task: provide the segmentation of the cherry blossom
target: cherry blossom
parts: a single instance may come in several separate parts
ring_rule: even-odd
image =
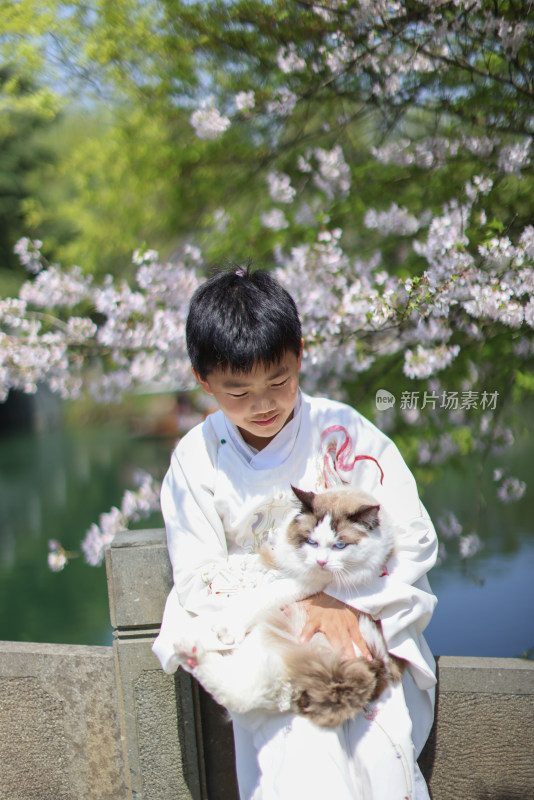
[[[498,483],[497,496],[500,501],[507,504],[518,501],[524,496],[526,489],[526,483],[516,477],[507,475],[505,470],[501,469],[495,469],[493,475],[494,481]]]
[[[478,535],[474,532],[464,536],[460,536],[459,541],[460,556],[465,559],[474,556],[482,549],[483,545]]]
[[[190,121],[198,137],[204,139],[217,139],[229,128],[231,123],[229,118],[221,114],[218,109],[214,106],[212,98],[202,102],[200,107],[192,113]]]
[[[296,194],[296,190],[291,186],[290,177],[286,174],[274,172],[270,172],[267,176],[267,181],[269,190],[269,194],[273,201],[286,204],[292,203]]]
[[[454,512],[448,510],[437,519],[437,526],[440,533],[448,539],[459,537],[463,531],[463,527]]]
[[[274,231],[278,231],[283,230],[289,227],[289,223],[284,214],[280,209],[274,208],[269,211],[262,213],[261,219],[263,226]]]
[[[57,540],[50,540],[48,543],[49,551],[47,559],[49,569],[54,572],[58,572],[64,569],[64,568],[68,562],[69,555]]]
[[[344,156],[342,148],[338,144],[330,150],[322,148],[314,148],[313,155],[318,163],[318,168],[314,175],[314,182],[319,189],[325,192],[326,196],[330,199],[337,195],[341,197],[347,196],[351,185],[351,181],[350,170]]]
[[[245,111],[252,110],[255,106],[255,94],[253,90],[246,92],[240,92],[236,94],[234,100],[237,111]]]
[[[297,95],[289,89],[285,88],[282,88],[275,91],[272,100],[267,103],[266,109],[269,114],[285,117],[290,116],[298,100]]]
[[[375,209],[369,209],[365,214],[364,223],[367,228],[374,229],[380,229],[384,234],[396,233],[406,235],[414,234],[420,227],[420,223],[414,215],[410,214],[405,207],[399,208],[394,202],[388,210],[379,212]]]
[[[449,366],[460,351],[460,346],[456,345],[448,346],[444,345],[440,345],[433,348],[426,348],[419,344],[415,351],[409,349],[405,351],[405,358],[403,370],[405,375],[411,378],[427,378],[439,371],[444,369]]]
[[[286,74],[302,71],[306,69],[306,61],[297,54],[295,44],[291,43],[286,47],[280,48],[277,55],[277,63],[282,72]]]
[[[98,566],[103,562],[105,551],[118,533],[127,529],[129,524],[150,516],[150,514],[159,509],[159,484],[147,473],[141,472],[134,478],[140,487],[136,490],[128,490],[123,496],[121,508],[114,507],[108,512],[100,516],[98,525],[94,523],[89,528],[81,545],[82,552],[87,563],[92,566]]]
[[[509,145],[505,145],[500,149],[498,163],[499,168],[502,172],[519,176],[521,175],[521,170],[530,163],[530,155],[532,139],[528,138],[522,142],[517,142]]]
[[[32,240],[27,237],[23,237],[15,244],[14,251],[18,257],[21,263],[30,273],[38,273],[42,267],[42,264],[40,250],[43,244],[41,240]]]

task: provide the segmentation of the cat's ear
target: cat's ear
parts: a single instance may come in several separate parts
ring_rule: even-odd
[[[349,518],[351,521],[364,527],[368,530],[371,531],[375,529],[379,526],[379,513],[380,505],[362,505],[355,513],[350,515]]]
[[[308,512],[313,512],[313,502],[316,496],[314,492],[301,490],[296,487],[292,486],[291,487],[294,493],[301,503],[303,511]]]

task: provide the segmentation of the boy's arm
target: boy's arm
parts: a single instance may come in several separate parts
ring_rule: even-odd
[[[206,574],[226,565],[228,554],[222,521],[216,511],[213,499],[215,476],[215,471],[204,441],[195,441],[193,447],[178,447],[173,454],[170,466],[163,482],[161,494],[161,505],[167,533],[168,550],[172,567],[174,584],[167,598],[160,630],[152,649],[166,672],[172,674],[180,664],[174,645],[190,630],[192,615],[213,611],[220,606],[218,595],[211,593],[205,579]]]
[[[438,545],[437,538],[433,525],[427,512],[420,500],[414,476],[409,469],[395,444],[386,436],[373,426],[370,432],[366,430],[370,449],[374,444],[373,453],[383,471],[383,478],[368,467],[366,473],[367,487],[362,486],[379,501],[396,529],[396,542],[394,555],[390,559],[387,565],[388,573],[400,581],[413,585],[423,577],[434,565],[437,557]],[[357,474],[353,473],[352,484],[360,485]]]
[[[195,614],[214,609],[217,605],[217,595],[210,594],[207,574],[214,571],[217,564],[225,565],[228,555],[225,535],[222,521],[216,511],[213,498],[215,470],[205,452],[200,451],[187,458],[177,450],[172,457],[170,467],[163,482],[161,493],[161,506],[167,533],[168,550],[173,572],[174,590],[182,607]]]

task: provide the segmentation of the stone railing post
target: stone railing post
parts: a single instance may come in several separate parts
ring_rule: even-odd
[[[173,676],[165,675],[151,650],[151,646],[158,631],[166,598],[172,583],[164,530],[121,532],[106,554],[106,563],[112,627],[115,631],[114,650],[119,713],[127,784],[133,800],[202,800],[206,797],[200,748],[197,688],[188,674],[180,670]]]

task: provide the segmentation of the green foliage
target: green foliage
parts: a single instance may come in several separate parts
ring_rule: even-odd
[[[49,124],[42,114],[35,112],[21,102],[17,110],[6,111],[1,119],[0,130],[0,294],[16,293],[24,274],[13,251],[14,246],[17,240],[29,232],[28,225],[24,215],[24,207],[30,196],[31,190],[28,184],[29,175],[50,155],[40,142],[39,137]],[[14,84],[12,69],[0,70],[0,91],[5,90]],[[21,98],[31,93],[32,89],[31,85],[25,85],[19,80],[18,85]]]
[[[523,403],[528,398],[534,394],[534,371],[528,371],[517,370],[514,375],[515,379],[513,387],[513,399],[514,403]]]
[[[32,175],[33,197],[25,205],[26,218],[32,230],[41,231],[46,250],[65,263],[80,263],[86,271],[97,272],[118,271],[130,263],[131,254],[145,236],[155,242],[166,218],[163,200],[166,179],[160,166],[152,156],[161,157],[160,135],[156,128],[143,125],[143,136],[136,136],[134,115],[129,129],[117,127],[111,114],[80,111],[64,116],[47,136],[47,144],[54,149],[56,160],[44,165]]]
[[[214,261],[226,255],[240,259],[251,255],[268,262],[277,243],[291,244],[291,236],[307,234],[293,226],[289,238],[265,230],[258,220],[266,204],[265,174],[274,167],[288,173],[304,201],[310,189],[296,167],[296,157],[310,147],[341,144],[350,164],[353,182],[351,196],[332,205],[329,216],[345,230],[344,244],[362,256],[373,251],[379,236],[363,230],[362,219],[368,207],[385,208],[394,202],[416,214],[423,209],[439,210],[445,200],[462,193],[465,182],[477,174],[481,164],[464,147],[428,180],[428,171],[417,166],[379,165],[368,151],[391,139],[437,137],[453,139],[482,132],[505,139],[530,132],[533,92],[527,76],[534,72],[528,36],[513,55],[485,34],[484,18],[515,23],[523,19],[522,5],[484,2],[479,11],[456,4],[439,8],[444,21],[456,20],[456,34],[442,58],[444,71],[408,72],[397,94],[384,102],[372,90],[373,81],[381,85],[388,76],[349,67],[334,78],[325,68],[284,75],[275,61],[280,48],[290,43],[309,66],[324,48],[334,50],[332,36],[339,31],[365,56],[378,44],[400,54],[416,45],[418,55],[435,54],[433,22],[425,5],[405,1],[406,13],[387,20],[377,11],[371,42],[366,26],[355,26],[349,2],[329,18],[311,11],[308,3],[255,0],[193,2],[121,0],[99,0],[90,7],[70,2],[23,0],[16,4],[3,2],[1,57],[39,81],[32,93],[21,96],[19,78],[13,78],[3,93],[10,101],[54,115],[67,97],[82,99],[84,108],[68,107],[55,132],[57,167],[48,163],[34,175],[32,197],[24,206],[28,229],[44,240],[52,256],[97,273],[126,268],[132,251],[143,242],[168,254],[194,234]],[[254,89],[257,109],[253,125],[245,111],[220,141],[199,141],[189,123],[190,113],[206,95],[213,94],[221,111],[232,110],[235,93]],[[499,177],[488,203],[496,224],[512,234],[526,224],[531,213],[532,175],[521,181],[507,175]],[[416,273],[420,261],[399,237],[390,237],[383,252],[388,268],[404,276]],[[292,118],[284,121],[262,111],[281,85],[288,85],[300,98]],[[223,236],[212,236],[219,208],[227,210],[230,221]],[[496,156],[485,161],[484,172],[496,175]],[[498,229],[491,223],[485,228],[488,236]]]

